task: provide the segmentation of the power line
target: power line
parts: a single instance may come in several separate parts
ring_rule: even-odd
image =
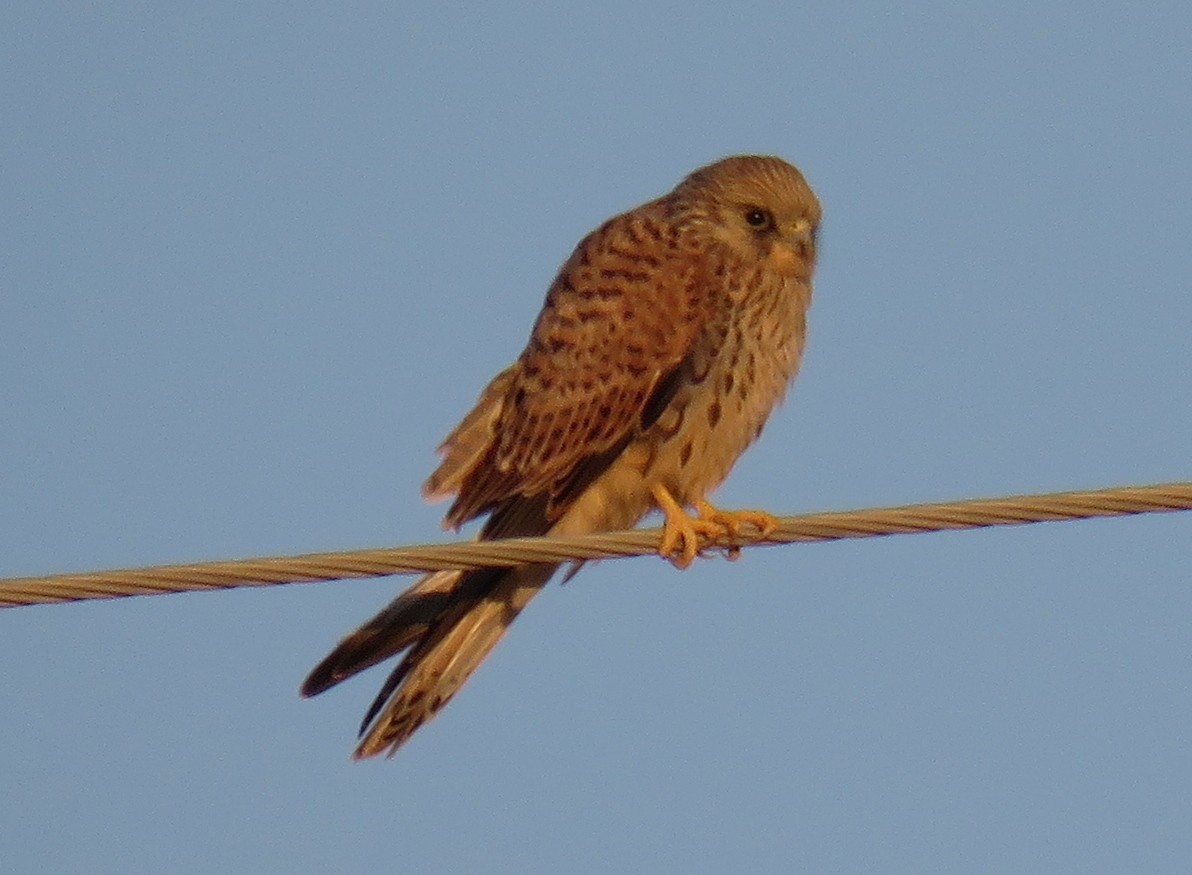
[[[0,608],[144,595],[417,573],[443,569],[491,567],[645,555],[657,551],[662,529],[654,528],[567,538],[527,538],[361,550],[174,565],[51,576],[0,579]],[[745,546],[809,542],[1172,511],[1192,509],[1192,481],[1162,484],[865,509],[781,517],[778,528],[764,540],[732,539],[707,543],[706,548],[734,551]]]

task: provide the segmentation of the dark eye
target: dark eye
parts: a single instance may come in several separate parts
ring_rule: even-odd
[[[773,227],[774,222],[772,214],[768,211],[760,208],[751,208],[745,214],[745,219],[748,225],[757,230],[766,230]]]

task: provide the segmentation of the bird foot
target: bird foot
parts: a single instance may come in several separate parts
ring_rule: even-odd
[[[705,500],[697,500],[695,505],[699,518],[723,527],[724,533],[734,538],[741,537],[745,526],[750,526],[756,530],[756,534],[751,534],[750,539],[757,540],[767,538],[778,528],[779,522],[777,518],[769,513],[761,510],[743,509],[729,511],[715,507]]]
[[[749,510],[729,511],[719,509],[702,499],[695,501],[696,517],[690,516],[664,487],[656,486],[651,492],[664,516],[663,534],[658,553],[681,570],[687,568],[703,550],[703,544],[708,541],[716,541],[728,537],[741,538],[743,526],[750,525],[757,531],[755,538],[765,538],[777,528],[778,520],[764,511]],[[735,559],[738,551],[730,548],[729,557]]]

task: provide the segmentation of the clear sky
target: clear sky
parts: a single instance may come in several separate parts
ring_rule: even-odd
[[[493,372],[519,352],[549,280],[578,238],[608,216],[667,190],[690,169],[732,152],[776,152],[800,166],[825,205],[822,251],[804,369],[790,398],[717,496],[723,504],[796,512],[1192,478],[1192,11],[1178,3],[610,3],[6,4],[0,22],[0,576],[424,542],[445,537],[417,493],[436,446]],[[682,575],[655,558],[605,563],[543,593],[455,701],[392,761],[348,762],[355,727],[383,676],[377,671],[308,702],[297,684],[330,646],[405,584],[391,579],[16,609],[0,614],[0,870],[13,873],[242,872],[1186,872],[1192,864],[1192,513],[749,551],[736,564],[708,560]]]

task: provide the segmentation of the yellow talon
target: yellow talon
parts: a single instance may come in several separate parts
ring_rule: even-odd
[[[722,526],[725,533],[734,537],[741,536],[743,526],[747,524],[757,529],[756,539],[765,539],[778,528],[779,523],[776,517],[764,511],[747,509],[728,511],[716,507],[701,498],[694,503],[700,519]]]
[[[702,498],[693,502],[698,515],[691,517],[662,484],[652,488],[654,500],[664,515],[663,534],[658,553],[681,570],[687,568],[702,551],[700,539],[719,540],[727,536],[740,537],[743,526],[747,524],[757,529],[757,538],[765,538],[777,528],[778,523],[775,517],[765,512],[752,510],[728,511],[718,509]]]
[[[723,533],[723,529],[695,517],[690,516],[662,485],[657,485],[652,488],[652,494],[664,517],[663,534],[658,552],[663,557],[680,569],[686,569],[700,552],[700,536],[715,537]]]

